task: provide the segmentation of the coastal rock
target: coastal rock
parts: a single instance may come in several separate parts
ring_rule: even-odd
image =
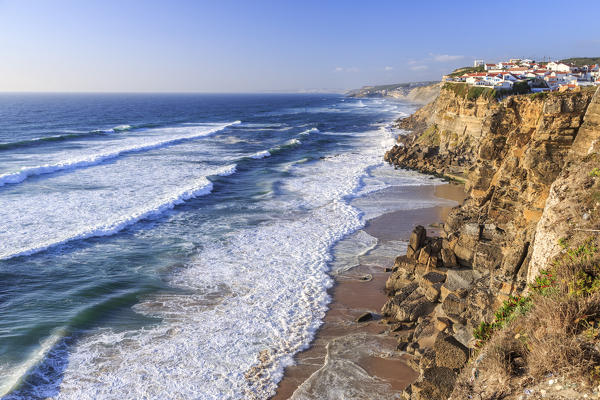
[[[457,260],[453,250],[446,248],[442,248],[440,252],[442,260],[444,267],[449,268],[456,268],[457,266]]]
[[[360,322],[365,322],[369,321],[373,319],[373,315],[369,312],[365,312],[367,313],[364,313],[357,318],[356,321],[357,322],[362,323]]]
[[[450,293],[444,300],[442,307],[445,313],[449,316],[458,316],[465,312],[467,305],[465,301],[454,294]]]
[[[452,369],[444,367],[439,367],[435,366],[424,370],[422,376],[422,380],[412,385],[412,399],[419,400],[446,400],[452,393],[456,379],[456,375]]]
[[[403,303],[404,307],[419,299],[437,307],[434,314],[421,314],[412,339],[422,340],[424,346],[430,346],[431,338],[426,340],[431,327],[438,333],[433,345],[436,361],[434,366],[427,360],[420,365],[421,377],[412,387],[411,399],[447,399],[455,384],[456,374],[468,361],[468,348],[474,346],[473,328],[483,322],[492,322],[497,307],[512,295],[523,293],[529,282],[561,252],[565,237],[577,245],[583,243],[600,224],[600,171],[600,90],[585,89],[575,92],[514,96],[499,100],[490,97],[472,96],[460,90],[462,85],[444,85],[437,99],[398,123],[397,127],[412,131],[399,137],[398,144],[386,153],[385,159],[396,166],[463,180],[469,197],[462,205],[451,210],[443,225],[442,239],[428,238],[425,233],[413,232],[406,258],[416,261],[410,275],[419,285]],[[432,271],[437,272],[444,267],[445,280],[437,283],[426,276]],[[485,381],[461,382],[467,385],[478,385],[476,393],[483,393]],[[418,352],[423,357],[429,352],[425,347]],[[407,317],[409,311],[405,308],[398,316]]]
[[[423,246],[426,236],[426,230],[423,226],[419,225],[417,225],[412,232],[409,239],[409,244],[410,246],[415,252]]]
[[[418,318],[428,314],[433,308],[433,304],[422,294],[419,291],[415,290],[402,302],[392,308],[392,312],[391,314],[394,319],[398,321],[416,321]]]
[[[436,338],[433,349],[434,349],[436,357],[436,365],[439,367],[445,367],[456,370],[461,369],[467,362],[469,354],[468,350],[465,346],[452,336],[441,333]]]

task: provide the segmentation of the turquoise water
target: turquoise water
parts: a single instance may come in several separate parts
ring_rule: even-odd
[[[385,100],[351,99],[335,95],[18,95],[0,95],[0,393],[5,399],[54,398],[264,398],[273,393],[291,356],[308,345],[327,308],[334,245],[364,225],[366,216],[375,216],[378,209],[362,209],[352,201],[388,187],[421,184],[427,179],[383,165],[382,156],[397,134],[388,125],[393,119],[413,111],[413,105]]]

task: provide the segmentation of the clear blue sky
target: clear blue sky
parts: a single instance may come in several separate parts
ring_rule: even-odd
[[[472,64],[474,58],[497,60],[510,57],[561,58],[573,56],[600,56],[600,1],[569,2],[548,0],[511,2],[485,1],[408,1],[216,0],[208,1],[96,0],[0,0],[0,91],[172,91],[239,92],[311,89],[347,89],[364,85],[436,79],[454,67]]]

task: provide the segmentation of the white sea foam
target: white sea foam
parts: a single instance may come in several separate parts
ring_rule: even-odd
[[[137,312],[164,319],[162,323],[137,331],[115,332],[108,330],[97,331],[78,341],[65,357],[68,362],[61,381],[41,383],[38,389],[40,397],[55,396],[59,399],[136,398],[259,399],[270,397],[295,353],[307,347],[321,323],[330,300],[326,290],[332,283],[329,273],[333,245],[365,224],[360,210],[349,204],[349,199],[360,193],[368,193],[364,179],[374,167],[383,165],[381,157],[385,145],[380,139],[388,133],[376,130],[355,136],[362,142],[359,152],[302,163],[290,163],[289,176],[277,183],[287,192],[285,200],[264,198],[263,206],[270,211],[268,220],[257,226],[234,231],[219,240],[205,243],[196,258],[170,278],[171,285],[186,290],[152,296],[134,307]],[[179,179],[177,187],[181,187],[182,176],[164,168],[158,187]],[[136,183],[135,177],[148,169],[136,170],[132,160],[128,165],[132,186]],[[104,169],[99,168],[93,176],[101,187]],[[109,171],[122,169],[127,160],[123,159]],[[373,243],[363,236],[366,253]],[[119,194],[119,204],[129,199],[124,192]],[[154,176],[148,171],[148,176],[138,180],[144,182]],[[134,202],[137,193],[135,187],[130,190]],[[219,169],[217,173],[225,174],[233,169]],[[21,215],[13,218],[14,224],[21,220]],[[297,138],[286,145],[299,144]],[[215,175],[204,170],[203,176]],[[157,197],[148,193],[145,198]]]
[[[125,124],[121,125],[119,125],[114,127],[110,130],[109,131],[117,132],[122,131],[130,130],[132,128],[131,125]]]
[[[365,223],[359,210],[349,205],[345,198],[361,187],[361,179],[370,166],[381,164],[381,150],[376,139],[381,132],[373,131],[363,137],[366,147],[360,155],[347,154],[306,163],[294,164],[290,169],[291,176],[281,182],[287,192],[296,193],[297,202],[305,211],[293,206],[294,202],[265,199],[265,207],[271,210],[272,218],[257,227],[233,232],[218,242],[208,243],[188,267],[172,277],[171,284],[185,289],[189,294],[158,295],[135,307],[138,312],[163,318],[163,324],[140,331],[118,333],[107,331],[80,340],[71,353],[58,398],[72,399],[112,398],[116,395],[135,398],[173,397],[211,399],[234,398],[266,398],[273,394],[286,366],[291,364],[293,354],[307,346],[318,328],[325,313],[329,299],[326,290],[332,283],[328,273],[332,247],[337,241],[361,227]],[[206,292],[220,300],[208,302]]]
[[[20,198],[18,204],[14,204],[11,210],[0,211],[0,232],[6,232],[0,235],[0,260],[31,254],[68,242],[92,237],[109,236],[142,219],[154,217],[192,198],[208,194],[212,189],[212,183],[205,177],[212,175],[228,176],[236,172],[236,164],[224,166],[215,170],[204,170],[204,177],[188,178],[185,183],[168,184],[168,173],[164,178],[166,184],[155,189],[143,183],[152,180],[151,175],[145,180],[140,170],[129,175],[119,168],[107,168],[90,175],[100,183],[102,179],[110,179],[117,174],[125,181],[131,179],[130,183],[118,191],[103,190],[98,192],[89,192],[87,198],[72,198],[59,192],[51,192],[38,196],[34,199]],[[52,209],[40,211],[35,203],[41,201],[53,205]],[[136,184],[147,193],[135,192]],[[6,195],[6,201],[11,202],[11,198]],[[174,176],[181,176],[174,170]]]
[[[255,159],[260,159],[265,158],[271,156],[271,153],[268,151],[266,150],[255,153],[249,157]]]
[[[58,171],[78,169],[96,165],[108,160],[117,158],[125,154],[146,151],[172,145],[186,141],[208,136],[222,130],[229,126],[241,123],[241,121],[237,121],[230,123],[217,125],[212,127],[197,128],[190,134],[172,136],[155,140],[150,140],[132,145],[115,148],[105,152],[93,154],[87,154],[78,158],[65,159],[49,164],[24,167],[17,171],[5,173],[0,175],[0,186],[7,184],[13,184],[22,182],[31,176],[53,173]]]
[[[284,146],[290,146],[297,145],[301,144],[301,141],[299,139],[293,138],[284,143]]]
[[[237,172],[237,165],[233,164],[221,168],[214,172],[212,175],[225,176],[229,176]]]
[[[300,133],[300,135],[308,135],[312,133],[318,133],[320,132],[318,128],[313,127]]]
[[[38,348],[21,363],[11,369],[8,375],[2,376],[3,380],[0,383],[0,396],[3,396],[10,392],[20,384],[22,379],[27,373],[29,371],[36,367],[48,354],[55,345],[64,338],[66,331],[65,327],[56,329],[48,337],[42,340]]]

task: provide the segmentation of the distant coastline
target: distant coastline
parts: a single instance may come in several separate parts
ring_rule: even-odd
[[[429,103],[436,99],[440,92],[441,84],[439,81],[423,81],[421,82],[414,82],[372,86],[365,86],[359,89],[352,90],[346,93],[346,96],[360,98],[389,98],[406,101],[422,105]]]

